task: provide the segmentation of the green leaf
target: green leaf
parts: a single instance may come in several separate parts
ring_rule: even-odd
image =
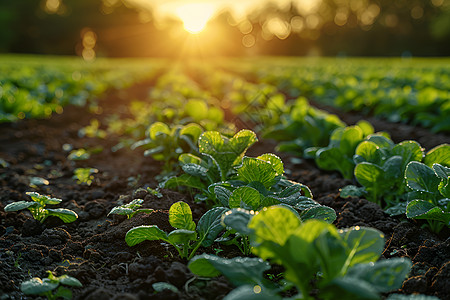
[[[38,295],[46,292],[51,291],[58,287],[59,283],[51,281],[46,278],[45,277],[43,281],[39,278],[35,277],[22,283],[20,288],[23,293],[27,295]]]
[[[151,139],[154,140],[158,139],[159,136],[163,134],[168,135],[172,134],[171,133],[169,126],[164,123],[160,122],[156,122],[152,124],[148,130],[148,134]]]
[[[177,287],[169,283],[163,282],[157,282],[152,284],[152,288],[157,292],[164,292],[165,290],[169,290],[175,293],[178,293],[179,291]]]
[[[229,199],[232,193],[231,191],[230,191],[226,188],[222,186],[214,186],[214,193],[221,204],[226,207],[227,206],[229,205]]]
[[[71,276],[67,275],[63,275],[59,277],[58,278],[60,283],[69,286],[77,287],[81,287],[83,286],[79,280]]]
[[[450,226],[450,212],[444,212],[441,207],[435,205],[427,201],[421,200],[414,200],[409,202],[406,209],[406,217],[416,219],[421,219],[436,220],[442,222],[448,226]]]
[[[217,207],[207,211],[200,219],[197,226],[197,231],[202,238],[204,237],[202,244],[202,246],[207,247],[211,246],[216,238],[219,234],[219,233],[225,229],[221,223],[222,215],[229,210],[228,208],[222,207]]]
[[[288,209],[283,207],[275,206],[265,208],[252,218],[249,223],[248,228],[252,230],[251,239],[252,243],[254,246],[253,251],[259,256],[264,259],[271,257],[276,256],[270,249],[266,249],[262,247],[258,247],[258,245],[264,242],[272,242],[278,245],[283,246],[291,235],[301,225],[301,219]]]
[[[159,240],[168,241],[168,237],[166,233],[160,229],[155,225],[149,225],[151,226],[144,225],[142,226],[134,227],[127,232],[125,238],[126,243],[131,247],[142,242],[146,240],[152,241],[153,240]]]
[[[365,196],[367,193],[364,187],[358,187],[354,185],[348,185],[340,189],[340,197],[342,198],[357,197],[359,198]]]
[[[282,160],[277,156],[271,153],[267,153],[259,156],[256,158],[270,163],[272,166],[272,167],[276,172],[276,176],[278,176],[283,175],[284,171],[284,166]]]
[[[327,170],[338,170],[346,179],[350,179],[353,177],[353,173],[354,165],[353,161],[346,157],[344,155],[338,148],[330,148],[326,147],[321,149],[317,151],[315,160],[319,168]]]
[[[260,284],[264,281],[262,273],[270,269],[270,264],[259,258],[237,257],[230,259],[223,258],[208,254],[196,255],[189,263],[188,267],[193,273],[199,276],[210,277],[218,275],[204,262],[206,260],[218,271],[226,277],[234,285],[239,286],[249,284]]]
[[[197,236],[196,232],[194,231],[183,229],[176,229],[169,233],[168,238],[171,244],[177,244],[186,245],[190,242],[188,241],[192,241],[196,240]]]
[[[362,185],[366,187],[371,187],[376,184],[379,183],[383,183],[384,181],[384,170],[380,167],[374,164],[366,162],[364,162],[357,165],[356,166],[354,172],[356,178],[358,182]]]
[[[387,137],[384,136],[379,134],[373,134],[368,137],[367,140],[368,141],[375,143],[379,148],[385,148],[389,149],[393,147],[394,145],[393,141]]]
[[[68,209],[58,208],[56,209],[47,209],[48,215],[51,216],[55,216],[59,218],[65,223],[69,223],[73,222],[77,220],[78,216],[74,211]]]
[[[436,176],[436,175],[432,169],[426,165],[422,163],[413,161],[408,164],[405,173],[405,177],[407,181],[407,185],[412,189],[416,191],[420,191],[424,192],[435,193],[437,190],[440,182],[440,178]]]
[[[355,151],[355,155],[362,157],[365,161],[370,162],[376,162],[380,160],[380,156],[378,150],[379,148],[375,143],[367,141],[362,141],[357,147]]]
[[[352,266],[356,264],[373,262],[379,259],[383,251],[385,243],[384,238],[384,234],[380,231],[373,228],[369,228],[356,226],[348,229],[340,230],[339,229],[339,233],[343,239],[346,243],[349,250],[349,254],[347,262],[348,266]]]
[[[255,214],[253,211],[246,210],[241,208],[233,209],[225,213],[222,217],[222,223],[226,226],[234,230],[242,235],[249,235],[253,231],[247,227],[250,220]]]
[[[200,165],[202,163],[202,159],[197,156],[194,155],[189,153],[182,153],[179,157],[178,159],[181,164],[196,164]]]
[[[191,175],[197,177],[207,177],[207,175],[208,169],[200,165],[191,163],[187,163],[189,164],[183,164],[182,167],[183,171],[189,175]]]
[[[182,201],[178,201],[171,206],[169,210],[169,223],[175,228],[180,229],[184,229],[194,231],[196,227],[195,223],[193,221],[192,212],[188,204]]]
[[[199,138],[198,142],[199,148],[199,152],[207,154],[212,155],[216,154],[217,152],[221,152],[224,142],[224,140],[218,131],[205,131]]]
[[[177,187],[184,186],[201,190],[205,189],[206,187],[205,185],[199,177],[195,177],[188,174],[183,174],[177,177],[172,177],[167,180],[164,184],[164,187],[170,189],[176,189]]]
[[[276,183],[276,177],[277,173],[274,169],[271,164],[267,162],[256,158],[244,157],[242,166],[238,169],[238,173],[239,179],[245,182],[249,183],[255,181],[261,183],[268,189]]]
[[[56,299],[60,297],[64,299],[70,300],[73,297],[72,292],[71,290],[65,287],[61,286],[59,286],[57,290],[54,294],[54,295],[56,298]]]
[[[354,126],[350,126],[345,128],[342,134],[339,146],[340,151],[346,156],[348,157],[352,157],[358,144],[362,141],[363,137],[363,132],[360,127]]]
[[[4,207],[4,211],[7,212],[17,211],[25,209],[30,207],[34,207],[39,205],[38,203],[29,201],[18,201],[9,204]]]
[[[392,150],[392,155],[398,155],[402,157],[403,161],[403,171],[409,161],[422,161],[424,154],[423,149],[420,145],[420,144],[415,141],[404,141],[394,146]]]
[[[258,141],[256,135],[253,131],[245,129],[241,130],[232,137],[229,141],[229,150],[242,157],[247,149],[256,142]]]
[[[411,260],[404,258],[393,258],[379,261],[372,263],[362,264],[358,264],[349,269],[346,275],[346,278],[353,280],[357,279],[366,281],[367,282],[380,293],[386,293],[400,288],[403,282],[409,273],[412,265]]]
[[[402,294],[391,294],[385,299],[388,300],[439,300],[439,298],[432,296],[417,294],[404,295]]]
[[[302,221],[305,221],[309,219],[317,219],[322,220],[330,224],[334,222],[337,218],[336,213],[332,208],[325,206],[321,206],[321,205],[309,209],[301,213],[300,217],[301,217]]]
[[[251,187],[246,186],[242,186],[234,190],[229,199],[229,207],[232,208],[237,208],[242,207],[242,204],[246,204],[248,206],[252,209],[256,210],[260,206],[261,202],[261,197],[259,192],[255,189]]]
[[[44,195],[40,195],[39,193],[35,192],[27,192],[25,193],[31,197],[33,201],[37,202],[44,206],[48,204],[52,205],[54,204],[58,204],[63,201],[62,200],[57,198],[52,198],[48,196]]]
[[[191,137],[193,141],[197,141],[200,135],[202,134],[203,130],[198,124],[194,123],[190,123],[186,125],[180,130],[180,135],[187,135]]]
[[[445,181],[449,180],[450,174],[450,168],[442,166],[443,165],[437,164],[433,164],[432,168],[437,176],[441,178],[441,179]]]
[[[362,130],[363,134],[364,137],[368,136],[374,133],[374,128],[371,124],[371,123],[365,120],[361,120],[357,122],[356,125],[357,126]]]
[[[432,149],[426,153],[424,160],[424,162],[427,166],[432,167],[433,164],[437,163],[447,167],[450,167],[450,145],[448,144],[442,144]]]

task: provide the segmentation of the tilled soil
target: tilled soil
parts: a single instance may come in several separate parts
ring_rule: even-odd
[[[46,271],[51,270],[57,275],[68,274],[82,281],[83,288],[73,288],[74,299],[221,299],[234,288],[222,277],[212,280],[196,279],[187,268],[187,262],[179,258],[175,250],[166,244],[148,241],[129,248],[124,239],[126,232],[134,226],[154,224],[169,231],[168,209],[176,201],[186,201],[191,207],[196,222],[207,209],[204,204],[195,203],[192,196],[164,189],[160,198],[144,191],[134,192],[140,187],[157,187],[154,177],[162,170],[160,163],[144,156],[141,150],[124,149],[112,153],[111,147],[118,143],[118,137],[103,139],[78,137],[78,129],[89,124],[92,118],[104,119],[111,113],[126,105],[128,100],[147,96],[148,85],[144,83],[121,92],[113,91],[99,101],[104,113],[92,116],[85,108],[67,107],[62,115],[56,115],[48,120],[26,120],[11,124],[0,124],[0,155],[10,166],[0,168],[0,299],[29,299],[20,292],[20,283],[33,277],[46,277]],[[293,160],[289,155],[276,153],[282,157],[289,178],[310,186],[316,200],[335,209],[338,216],[335,225],[340,228],[358,225],[377,228],[385,234],[387,243],[382,257],[409,257],[414,263],[411,274],[397,293],[419,293],[437,296],[441,299],[450,299],[450,242],[448,229],[439,236],[421,228],[422,223],[388,216],[375,204],[359,198],[341,199],[338,189],[353,182],[341,178],[338,173],[321,171],[309,160]],[[33,190],[62,199],[61,206],[78,212],[79,220],[67,225],[50,216],[41,226],[26,211],[6,213],[2,208],[13,201],[30,199],[25,193]],[[434,135],[425,130],[377,121],[374,127],[391,133],[395,142],[416,138],[427,150],[450,140],[446,135]],[[144,207],[156,209],[151,215],[140,214],[131,219],[107,216],[108,212],[121,201],[126,202],[137,198],[144,199]],[[63,144],[70,144],[75,148],[103,146],[104,150],[87,160],[74,162],[67,159],[68,152],[63,150]],[[78,167],[90,167],[100,170],[91,186],[77,184],[73,177],[73,170]],[[250,156],[274,151],[275,142],[261,141],[249,150]],[[210,249],[199,249],[198,254],[203,252],[216,253],[229,257],[239,255],[236,249],[215,245]],[[180,292],[164,291],[157,294],[151,285],[157,282],[167,282],[176,286]],[[50,184],[30,188],[31,177],[41,177],[48,180]],[[360,118],[348,116],[343,120],[350,124]]]

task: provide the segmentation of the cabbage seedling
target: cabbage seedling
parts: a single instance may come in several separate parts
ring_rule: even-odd
[[[19,201],[8,204],[4,209],[6,212],[19,211],[24,209],[28,209],[31,213],[34,219],[38,220],[39,222],[43,223],[48,216],[55,216],[61,219],[63,222],[68,223],[74,222],[79,216],[73,211],[68,209],[58,208],[54,209],[50,208],[45,208],[46,205],[51,205],[58,204],[62,202],[62,200],[57,198],[52,198],[48,196],[42,195],[36,192],[27,192],[26,194],[30,196],[33,201]]]
[[[139,208],[141,207],[144,200],[142,199],[134,199],[134,200],[127,204],[126,204],[119,206],[114,207],[109,213],[108,216],[111,214],[124,215],[126,215],[128,219],[132,218],[134,216],[139,213],[146,213],[148,214],[154,211],[153,209],[149,209]]]
[[[71,290],[67,288],[59,285],[64,285],[74,287],[82,287],[81,282],[75,278],[67,275],[63,275],[56,278],[51,271],[47,271],[48,275],[48,278],[40,279],[42,278],[35,277],[22,283],[20,288],[23,293],[27,295],[34,295],[45,296],[51,300],[61,298],[68,299],[72,299],[72,294]],[[54,293],[53,291],[57,288],[58,288]]]

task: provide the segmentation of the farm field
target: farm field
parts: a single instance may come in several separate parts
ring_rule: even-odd
[[[165,60],[99,59],[91,63],[70,57],[0,56],[0,299],[34,299],[32,295],[25,295],[23,283],[34,277],[46,278],[49,270],[56,276],[69,275],[79,281],[61,281],[60,296],[71,290],[75,299],[270,299],[450,299],[450,59],[382,59],[257,57],[249,59],[194,59],[182,62]],[[42,286],[41,292],[53,293],[57,286]]]

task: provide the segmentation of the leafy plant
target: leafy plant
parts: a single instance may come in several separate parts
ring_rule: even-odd
[[[275,108],[274,115],[280,115],[280,109],[281,113],[280,121],[271,126],[263,130],[263,137],[273,139],[280,142],[277,147],[279,151],[298,153],[302,153],[307,147],[324,147],[327,143],[330,137],[330,133],[335,129],[344,127],[346,125],[335,115],[329,114],[310,105],[304,97],[299,97],[290,106],[283,103],[278,104]],[[267,114],[264,110],[261,113]]]
[[[399,288],[411,267],[411,262],[403,258],[399,258],[377,261],[384,248],[384,235],[375,229],[356,226],[345,230],[338,230],[332,225],[320,220],[308,220],[304,222],[288,208],[275,206],[263,210],[251,219],[248,225],[252,247],[252,252],[264,260],[269,260],[285,267],[285,285],[275,285],[264,280],[263,273],[269,269],[268,263],[256,258],[241,258],[227,259],[204,254],[194,257],[189,263],[188,267],[196,276],[213,277],[222,274],[239,287],[228,295],[225,299],[250,299],[255,296],[276,299],[283,299],[278,293],[295,286],[299,292],[293,299],[315,299],[310,293],[317,288],[320,299],[380,299],[380,294]]]
[[[227,208],[214,208],[206,212],[200,219],[197,226],[193,220],[191,209],[185,202],[180,201],[173,204],[169,210],[169,223],[176,229],[168,233],[164,232],[155,225],[146,225],[135,227],[129,230],[125,236],[125,240],[129,246],[133,246],[147,240],[162,240],[172,245],[178,252],[181,258],[191,259],[200,246],[208,247],[212,244],[217,236],[223,229],[223,227],[220,222],[222,213],[226,212]]]
[[[209,188],[215,195],[222,206],[233,208],[242,208],[252,210],[259,210],[265,207],[273,205],[282,204],[289,205],[298,211],[304,219],[316,217],[321,218],[331,223],[336,219],[336,215],[333,209],[321,205],[312,199],[312,193],[306,185],[287,180],[283,178],[284,168],[283,163],[279,157],[273,154],[269,153],[254,158],[250,157],[244,157],[242,165],[237,168],[237,179],[212,185]]]
[[[148,214],[154,211],[153,209],[149,209],[141,208],[142,204],[144,200],[142,199],[134,199],[129,203],[114,207],[108,214],[108,217],[110,214],[125,215],[126,215],[128,219],[129,219],[135,216],[136,214],[141,213],[146,213]]]
[[[353,179],[353,172],[355,167],[355,163],[353,159],[356,147],[368,136],[374,133],[374,129],[370,123],[366,121],[359,121],[355,126],[342,127],[335,129],[331,135],[328,147],[319,148],[315,147],[309,148],[305,150],[305,156],[310,157],[314,157],[319,168],[327,170],[337,170],[342,174],[345,179]]]
[[[203,130],[198,124],[192,123],[183,126],[181,125],[175,126],[171,128],[166,124],[162,122],[155,122],[147,129],[147,138],[137,142],[132,145],[132,149],[139,147],[143,147],[145,150],[144,155],[153,157],[155,160],[164,161],[164,171],[169,172],[173,171],[178,158],[182,153],[196,151],[197,147],[196,142]]]
[[[231,138],[224,137],[218,131],[206,131],[198,138],[198,144],[199,156],[191,154],[184,154],[180,155],[179,160],[182,168],[185,173],[177,177],[173,177],[165,182],[165,188],[175,188],[179,186],[185,186],[200,190],[206,195],[211,195],[207,188],[212,184],[230,179],[236,176],[236,172],[233,167],[240,165],[247,149],[257,141],[255,133],[249,130],[241,130]]]
[[[20,288],[23,293],[27,295],[35,295],[44,296],[51,300],[61,298],[68,299],[72,299],[72,291],[66,287],[60,286],[63,285],[73,287],[82,287],[82,283],[75,278],[67,275],[63,275],[58,277],[54,276],[51,271],[47,271],[48,277],[43,279],[35,277],[22,283]],[[57,288],[56,292],[54,290]]]
[[[359,144],[355,151],[354,160],[356,164],[354,171],[355,178],[364,188],[363,193],[365,193],[368,200],[377,203],[382,207],[388,208],[393,207],[404,201],[404,196],[406,189],[404,174],[407,164],[412,161],[421,161],[424,155],[423,148],[415,141],[404,141],[398,144],[394,144],[388,137],[373,135],[366,140]],[[355,189],[351,187],[344,191],[349,193],[349,189]]]
[[[406,208],[406,217],[414,219],[426,219],[432,231],[439,232],[445,226],[450,227],[450,168],[437,164],[433,164],[432,168],[420,162],[410,162],[407,166],[405,176],[408,187],[413,191],[409,193],[410,200]]]
[[[30,196],[33,201],[19,201],[8,204],[4,209],[6,212],[19,211],[24,209],[28,209],[31,213],[34,219],[38,220],[39,222],[43,223],[48,216],[54,216],[59,218],[66,223],[70,223],[76,220],[79,216],[73,211],[68,209],[58,208],[44,208],[48,205],[60,204],[63,200],[56,198],[52,198],[48,196],[42,195],[36,192],[27,192],[26,194]]]
[[[94,179],[94,178],[93,174],[98,173],[98,169],[92,168],[77,168],[74,170],[74,174],[73,178],[76,179],[78,184],[85,184],[89,186],[91,185]]]

